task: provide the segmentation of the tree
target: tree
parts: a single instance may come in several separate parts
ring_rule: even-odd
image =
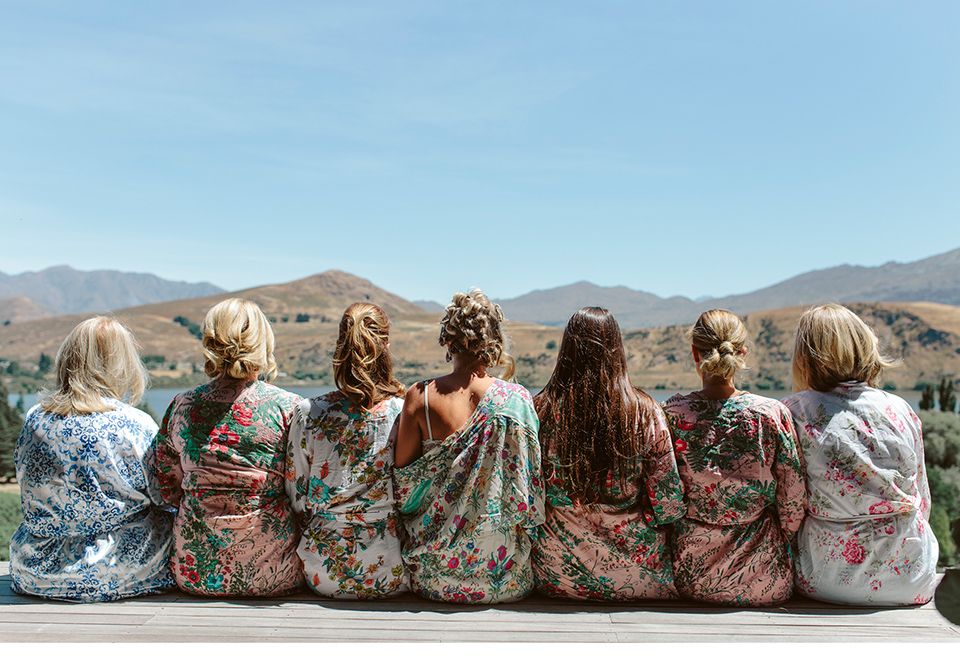
[[[51,370],[53,363],[52,358],[45,353],[41,353],[38,360],[38,372],[42,375],[46,375]]]
[[[555,340],[550,340],[546,343],[545,348],[548,350],[552,350],[556,349],[557,345]]]
[[[0,381],[0,481],[11,481],[15,476],[14,451],[23,420],[22,416],[7,403],[8,392],[5,386]]]
[[[953,380],[946,378],[942,378],[939,388],[939,400],[940,410],[944,412],[955,413],[956,411],[957,401],[954,384]]]
[[[935,410],[935,397],[933,388],[929,385],[925,385],[919,403],[919,409],[925,411]]]

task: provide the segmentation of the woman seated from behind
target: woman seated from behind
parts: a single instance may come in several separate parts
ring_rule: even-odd
[[[877,336],[859,317],[845,307],[831,304],[811,309],[801,317],[797,332],[793,366],[794,386],[801,391],[784,400],[793,413],[807,470],[809,513],[798,536],[797,587],[811,598],[838,603],[865,605],[902,605],[927,603],[932,597],[937,578],[938,542],[929,525],[930,494],[925,471],[921,422],[905,400],[875,388],[883,370],[893,364],[879,353]]]
[[[206,373],[214,380],[175,397],[168,408],[157,437],[156,467],[163,501],[178,510],[174,526],[175,546],[171,564],[178,587],[188,592],[201,595],[268,596],[285,594],[296,590],[302,582],[302,565],[296,553],[298,538],[295,522],[284,487],[284,466],[288,432],[299,397],[260,380],[258,376],[273,377],[277,371],[273,352],[275,339],[268,321],[255,302],[234,298],[220,302],[207,313],[201,330]]]
[[[644,392],[630,385],[622,336],[614,316],[606,310],[590,306],[577,312],[567,323],[554,372],[544,390],[533,399],[540,418],[540,437],[547,502],[546,519],[534,551],[534,567],[538,589],[552,596],[580,599],[619,600],[676,598],[669,536],[663,527],[684,515],[686,508],[668,426],[661,407]]]
[[[347,308],[342,318],[333,360],[334,377],[338,390],[300,403],[291,429],[287,461],[287,490],[296,513],[300,516],[303,532],[298,552],[304,564],[305,579],[314,591],[324,596],[368,599],[388,596],[406,589],[392,485],[394,439],[392,429],[402,407],[403,386],[394,378],[389,348],[389,322],[381,307],[367,303],[356,303]]]
[[[530,550],[536,527],[543,522],[543,491],[540,476],[540,450],[537,438],[538,420],[529,394],[524,387],[491,377],[486,369],[507,363],[506,378],[513,376],[513,361],[504,351],[501,309],[478,290],[455,294],[441,323],[440,340],[454,366],[450,374],[413,386],[407,393],[399,425],[394,476],[406,534],[403,551],[413,590],[430,599],[464,603],[496,603],[520,599],[533,589]]]
[[[692,355],[703,384],[702,390],[672,397],[665,404],[688,504],[687,516],[674,525],[674,570],[677,589],[685,597],[710,602],[746,606],[768,605],[782,602],[792,595],[793,569],[790,543],[803,520],[805,496],[802,467],[791,416],[783,403],[735,389],[734,375],[745,366],[747,330],[737,316],[724,310],[711,310],[701,315],[691,331]]]
[[[172,516],[152,503],[149,491],[149,466],[144,463],[157,428],[153,418],[123,401],[138,402],[148,380],[132,334],[114,318],[94,317],[77,325],[62,344],[56,357],[57,389],[28,411],[16,448],[15,459],[24,520],[10,542],[12,590],[51,599],[89,602],[104,601],[159,592],[174,585],[168,569]]]

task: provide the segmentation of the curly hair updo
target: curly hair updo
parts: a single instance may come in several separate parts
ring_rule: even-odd
[[[439,344],[447,348],[447,361],[452,360],[452,355],[463,353],[468,354],[487,367],[505,366],[504,378],[509,379],[513,377],[515,369],[514,359],[505,351],[505,340],[501,325],[504,320],[503,312],[499,305],[494,303],[479,289],[472,289],[466,293],[459,292],[453,295],[451,302],[446,309],[446,314],[441,321]]]

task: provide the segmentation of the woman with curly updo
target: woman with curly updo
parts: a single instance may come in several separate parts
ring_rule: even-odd
[[[422,596],[439,601],[486,604],[518,600],[528,594],[534,585],[530,556],[536,529],[544,520],[544,498],[540,472],[539,421],[529,393],[524,387],[491,376],[487,369],[503,365],[506,379],[513,375],[513,360],[505,351],[502,310],[478,290],[455,294],[441,323],[439,340],[454,368],[450,374],[412,386],[406,395],[397,437],[395,483],[406,533],[402,556],[409,572],[411,588]]]
[[[692,358],[703,384],[702,389],[686,395],[677,395],[666,401],[665,410],[673,436],[678,468],[687,496],[687,516],[674,524],[674,576],[677,589],[684,597],[715,603],[756,606],[779,603],[791,597],[793,586],[793,564],[789,545],[801,525],[805,510],[804,476],[791,414],[781,402],[736,389],[734,376],[745,367],[748,333],[740,318],[725,310],[711,310],[701,315],[690,332]]]
[[[274,357],[274,336],[268,320],[254,302],[233,298],[220,302],[209,311],[202,325],[202,346],[210,382],[175,397],[166,411],[156,442],[156,472],[163,502],[177,509],[171,569],[180,589],[198,595],[271,596],[293,592],[302,583],[302,565],[297,555],[298,533],[284,485],[284,464],[289,429],[300,398],[260,379],[271,379],[278,373]]]

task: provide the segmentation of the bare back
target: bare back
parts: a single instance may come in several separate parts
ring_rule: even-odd
[[[402,414],[398,426],[395,462],[398,467],[406,466],[421,456],[424,450],[424,444],[431,440],[435,443],[440,442],[463,427],[473,414],[481,400],[496,378],[488,375],[466,377],[456,372],[411,386],[406,395]],[[429,403],[429,424],[427,413]]]

